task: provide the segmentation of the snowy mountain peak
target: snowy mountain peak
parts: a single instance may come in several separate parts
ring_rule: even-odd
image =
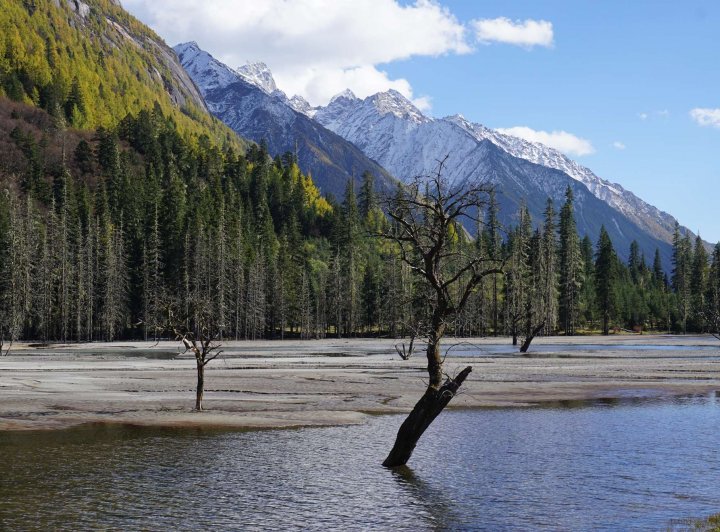
[[[230,68],[216,60],[209,54],[201,49],[195,41],[189,42],[176,45],[173,49],[177,55],[182,65],[200,89],[203,94],[210,90],[220,87],[226,86],[237,81],[237,76]]]
[[[200,47],[196,41],[191,41],[183,43],[178,44],[173,48],[178,54],[192,50],[199,51]]]
[[[404,96],[393,88],[387,91],[379,93],[369,97],[368,99],[382,115],[390,113],[399,118],[407,119],[417,123],[421,123],[431,121]]]
[[[258,61],[256,62],[248,62],[244,65],[237,68],[236,71],[244,80],[256,86],[262,90],[267,94],[271,94],[278,90],[271,71],[265,63]]]
[[[316,112],[318,108],[311,106],[309,102],[299,95],[295,95],[290,99],[288,100],[288,104],[296,111],[305,115],[312,118]]]
[[[357,101],[358,99],[354,93],[350,89],[346,89],[332,97],[328,105],[329,105],[342,100]]]

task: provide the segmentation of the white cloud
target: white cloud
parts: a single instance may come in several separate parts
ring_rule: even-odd
[[[720,128],[720,108],[694,108],[689,113],[692,119],[701,126]]]
[[[650,112],[641,112],[637,114],[639,118],[644,121],[648,120],[649,118],[658,117],[666,119],[670,116],[670,111],[667,109],[660,109],[662,110],[657,110]]]
[[[476,38],[481,42],[486,43],[497,42],[511,44],[530,48],[534,46],[552,47],[554,36],[552,23],[544,20],[534,20],[530,19],[513,21],[505,17],[491,19],[481,19],[470,21],[476,33]]]
[[[360,97],[392,88],[412,99],[414,95],[409,82],[404,79],[393,79],[377,66],[415,56],[437,56],[450,53],[464,54],[472,50],[466,39],[466,29],[449,10],[430,0],[417,0],[411,5],[402,5],[396,0],[364,0],[360,2],[329,0],[298,0],[291,2],[284,0],[207,0],[201,3],[194,0],[123,0],[123,4],[129,11],[156,30],[170,45],[194,39],[203,48],[231,67],[239,66],[249,60],[262,60],[270,67],[280,88],[290,95],[299,94],[315,105],[325,103],[336,93],[348,87]],[[428,107],[429,98],[415,98],[416,105]]]
[[[616,149],[620,150],[624,150],[626,149],[626,145],[623,143],[619,141],[614,141],[612,144],[612,146]]]
[[[519,137],[532,142],[537,142],[556,149],[568,155],[580,156],[592,154],[595,150],[590,141],[576,136],[570,133],[563,131],[554,131],[550,132],[534,130],[525,126],[519,126],[510,128],[497,128],[500,133]]]

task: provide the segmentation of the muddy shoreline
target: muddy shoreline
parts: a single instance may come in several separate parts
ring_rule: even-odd
[[[406,361],[401,360],[395,352],[396,339],[334,339],[313,341],[226,342],[223,355],[206,368],[205,412],[194,413],[195,361],[181,352],[176,342],[144,343],[104,343],[34,346],[25,343],[14,346],[9,356],[0,358],[0,430],[61,429],[88,423],[116,423],[149,426],[262,429],[363,423],[368,415],[408,412],[422,392],[425,380],[423,352]],[[563,402],[620,399],[709,393],[720,389],[720,343],[710,336],[627,335],[541,338],[535,341],[527,358],[512,351],[506,338],[447,340],[447,346],[462,342],[447,358],[446,371],[451,375],[467,365],[473,365],[473,373],[451,404],[452,408],[523,407]]]

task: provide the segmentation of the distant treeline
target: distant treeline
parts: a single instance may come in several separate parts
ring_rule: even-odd
[[[415,334],[427,311],[422,286],[402,262],[394,243],[372,236],[393,229],[375,192],[372,175],[366,174],[358,191],[349,183],[343,199],[323,198],[309,176],[302,174],[292,154],[271,158],[262,144],[244,154],[213,144],[207,136],[180,134],[173,118],[165,115],[160,107],[125,117],[115,129],[85,133],[65,129],[63,122],[12,103],[12,111],[0,116],[0,146],[4,147],[0,181],[0,326],[3,337],[51,341],[79,341],[152,338],[162,334],[171,308],[174,317],[190,324],[203,321],[227,339]],[[524,208],[517,228],[500,228],[495,199],[490,194],[477,239],[458,229],[453,236],[458,254],[472,245],[487,257],[505,262],[505,275],[489,275],[448,330],[457,335],[519,334],[528,316],[540,317],[546,334],[638,327],[679,332],[715,330],[720,299],[720,247],[716,247],[711,262],[700,238],[693,242],[676,231],[672,274],[668,276],[657,252],[649,263],[633,243],[628,264],[620,262],[604,229],[596,242],[578,235],[574,219],[571,191],[558,215],[549,201],[544,222],[535,230]]]

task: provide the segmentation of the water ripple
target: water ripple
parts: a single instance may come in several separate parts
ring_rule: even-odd
[[[720,510],[720,481],[717,445],[720,411],[714,396],[573,408],[507,409],[443,413],[419,445],[410,467],[390,472],[379,465],[392,442],[401,418],[397,416],[378,417],[361,426],[257,432],[224,432],[97,426],[52,433],[0,433],[0,530],[192,530],[205,529],[228,530],[455,530],[478,529],[503,530],[666,529],[672,520],[704,516]]]

